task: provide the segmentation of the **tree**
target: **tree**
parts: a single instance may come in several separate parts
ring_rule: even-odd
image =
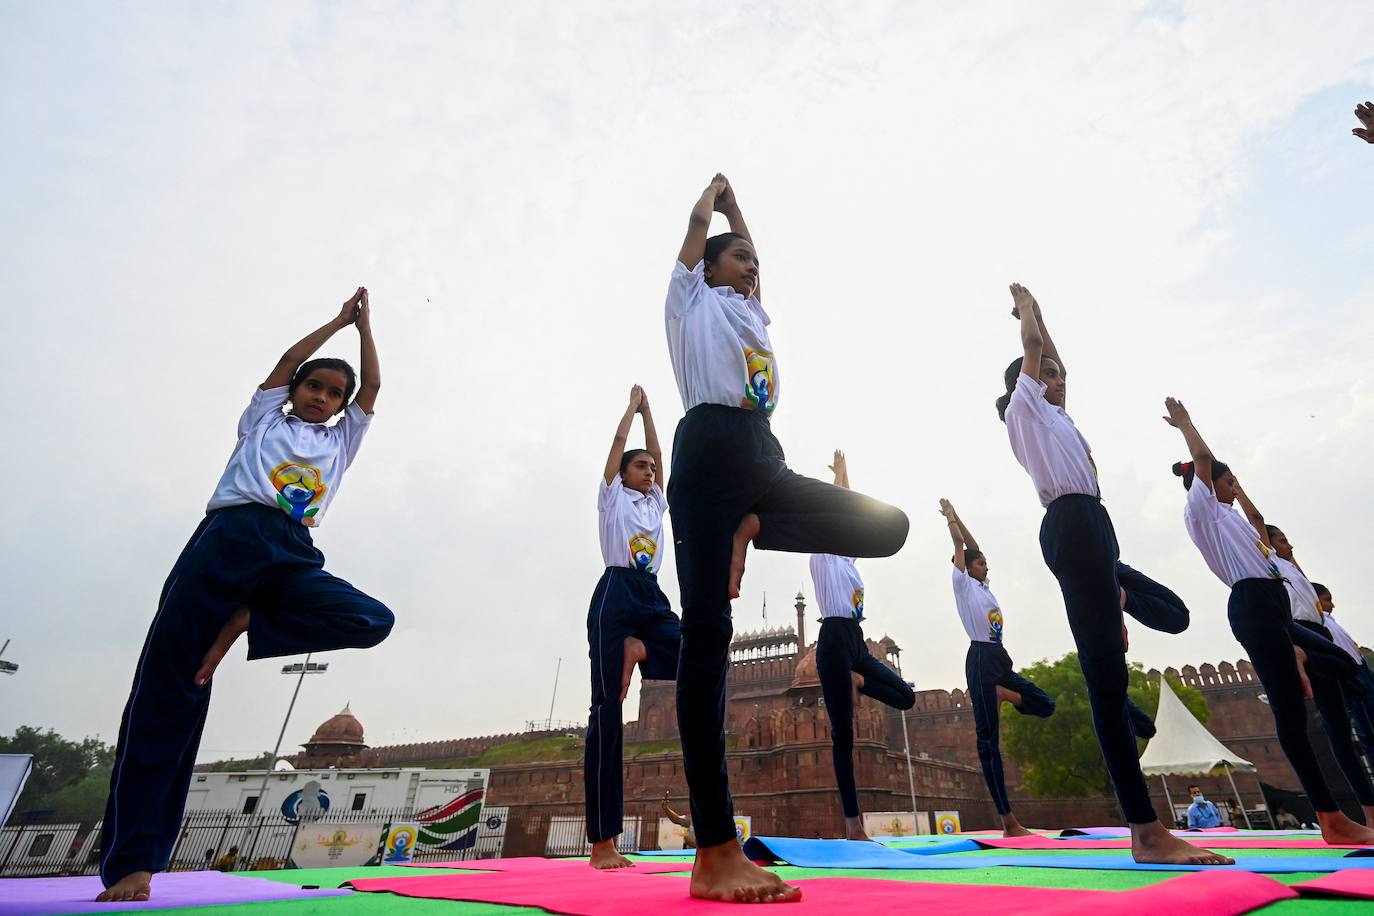
[[[257,757],[248,759],[228,759],[211,762],[197,767],[198,772],[240,772],[248,770],[254,770],[269,769],[273,764],[274,760],[272,751],[265,751]]]
[[[1053,662],[1042,660],[1020,672],[1056,699],[1055,713],[1047,720],[1021,715],[1004,705],[1001,718],[1002,745],[1006,753],[1021,767],[1024,789],[1038,797],[1084,797],[1111,793],[1112,785],[1094,732],[1086,684],[1075,652]],[[1159,706],[1159,685],[1151,682],[1140,663],[1128,664],[1130,698],[1152,716]],[[1205,723],[1210,713],[1201,692],[1170,677],[1170,684],[1187,709]]]
[[[47,802],[56,793],[80,782],[96,767],[109,767],[113,765],[114,749],[98,739],[87,737],[78,742],[67,740],[50,728],[45,732],[30,726],[19,726],[12,737],[0,737],[0,753],[29,754],[33,755],[33,768],[17,807],[17,811],[42,810],[54,807]]]

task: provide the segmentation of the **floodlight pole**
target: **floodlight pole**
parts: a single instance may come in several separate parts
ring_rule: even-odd
[[[274,770],[284,735],[305,675],[310,671],[310,661],[311,653],[307,653],[304,663],[300,667],[300,673],[270,761],[265,772],[260,789],[255,813],[262,815],[263,804],[268,783],[271,774]]]

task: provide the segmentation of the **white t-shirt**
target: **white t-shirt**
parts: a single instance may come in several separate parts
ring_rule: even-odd
[[[1047,507],[1058,497],[1070,494],[1100,495],[1096,467],[1091,455],[1091,448],[1064,409],[1044,400],[1046,385],[1022,373],[1019,377],[1005,414],[1006,426],[1012,450],[1017,460],[1030,475],[1042,505]]]
[[[813,554],[810,558],[810,568],[817,602],[823,618],[837,617],[864,620],[864,585],[853,558],[824,554]]]
[[[780,382],[778,368],[767,330],[770,319],[756,298],[743,296],[731,287],[709,287],[704,279],[704,259],[689,271],[681,262],[675,262],[666,301],[666,322],[671,361],[685,411],[704,403],[761,411],[770,416],[779,399]]]
[[[619,566],[656,574],[661,563],[660,546],[663,542],[663,518],[668,506],[663,492],[656,481],[648,494],[625,487],[618,473],[610,484],[600,481],[598,504],[599,537],[603,559],[607,567]]]
[[[1360,652],[1358,644],[1350,635],[1335,619],[1332,615],[1328,614],[1324,618],[1323,623],[1331,633],[1334,643],[1349,654],[1358,662],[1365,663],[1365,659]]]
[[[256,390],[238,424],[236,447],[207,507],[207,511],[254,502],[278,508],[303,525],[318,527],[348,468],[353,461],[373,418],[354,402],[347,407],[339,421],[330,427],[284,414],[290,388],[285,386]]]
[[[1201,479],[1195,479],[1187,494],[1184,516],[1186,530],[1212,572],[1228,586],[1247,578],[1281,578],[1281,574],[1273,561],[1278,557],[1259,537],[1255,528],[1234,507],[1219,502],[1213,492]]]
[[[1291,604],[1292,619],[1323,624],[1319,600],[1314,587],[1298,567],[1293,563],[1275,554],[1272,559],[1284,578]]]
[[[972,641],[1001,644],[1003,636],[1003,616],[997,601],[985,580],[981,582],[952,564],[952,583],[958,612],[967,634]]]

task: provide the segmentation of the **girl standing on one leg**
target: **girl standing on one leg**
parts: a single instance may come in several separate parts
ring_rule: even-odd
[[[864,615],[864,585],[852,557],[813,553],[809,564],[816,598],[822,617],[816,652],[817,671],[831,728],[832,758],[845,821],[846,837],[851,840],[869,840],[862,822],[853,768],[853,743],[854,689],[900,711],[914,707],[915,691],[897,673],[869,652],[862,630]],[[832,469],[837,487],[850,488],[844,452],[835,450]]]
[[[152,873],[166,869],[177,837],[210,696],[212,674],[234,641],[247,631],[249,660],[376,645],[390,633],[394,616],[384,605],[324,570],[324,555],[313,545],[309,529],[318,526],[369,428],[380,383],[379,363],[371,332],[367,290],[359,288],[333,319],[289,348],[254,394],[238,425],[238,442],[200,523],[170,573],[136,667],[132,689],[121,722],[101,840],[100,876],[106,888],[98,901],[147,900]],[[361,382],[350,404],[356,381],[351,366],[339,359],[306,360],[339,330],[356,324],[361,342]],[[338,424],[324,425],[342,411]]]
[[[1031,477],[1046,512],[1039,534],[1044,561],[1059,582],[1089,695],[1095,731],[1120,804],[1132,832],[1132,855],[1137,862],[1177,864],[1230,864],[1232,860],[1192,846],[1173,836],[1157,819],[1139,763],[1135,732],[1129,718],[1122,610],[1154,628],[1176,633],[1187,626],[1187,610],[1172,592],[1119,562],[1119,549],[1111,520],[1101,502],[1096,469],[1088,444],[1065,411],[1066,372],[1045,326],[1039,305],[1024,286],[1012,284],[1013,314],[1020,321],[1023,356],[1009,366],[1004,378],[1008,392],[997,402],[1016,458]]]
[[[1280,744],[1315,809],[1324,840],[1333,844],[1374,844],[1374,830],[1356,824],[1341,812],[1327,785],[1307,736],[1304,697],[1313,693],[1301,663],[1330,645],[1322,636],[1292,625],[1290,600],[1273,559],[1273,550],[1262,517],[1225,464],[1217,460],[1198,432],[1183,404],[1170,397],[1166,402],[1166,421],[1182,433],[1193,461],[1173,465],[1188,492],[1184,516],[1186,530],[1211,570],[1229,587],[1228,616],[1233,634],[1246,650],[1267,695]],[[1244,517],[1232,505],[1238,499],[1247,513]]]
[[[1320,598],[1296,560],[1291,542],[1279,527],[1269,524],[1264,527],[1275,554],[1273,559],[1281,574],[1290,602],[1293,624],[1330,642],[1330,654],[1324,657],[1304,646],[1310,660],[1305,667],[1316,706],[1334,758],[1363,809],[1366,825],[1374,826],[1374,789],[1352,739],[1352,723],[1346,701],[1346,690],[1358,691],[1362,688],[1357,682],[1359,669],[1347,653],[1335,644],[1332,631],[1325,625]],[[1338,677],[1329,673],[1333,662],[1341,673]]]
[[[1020,714],[1046,718],[1054,713],[1054,699],[1030,681],[1017,673],[1003,644],[1004,614],[988,583],[988,565],[985,556],[949,501],[941,498],[940,509],[946,520],[954,549],[952,580],[957,610],[970,641],[965,664],[968,694],[974,713],[978,753],[985,780],[1008,837],[1034,835],[1013,815],[1005,783],[999,744],[999,719],[1001,702],[1010,703]]]
[[[661,466],[661,451],[647,397],[637,384],[618,426],[605,464],[598,502],[600,544],[606,568],[593,593],[587,621],[592,689],[592,702],[585,746],[584,766],[587,836],[592,845],[590,865],[601,869],[627,867],[633,864],[616,850],[616,839],[623,830],[622,708],[636,664],[645,678],[668,680],[676,678],[681,626],[656,581],[662,555],[665,496],[656,478]],[[626,449],[628,436],[636,414],[643,417],[646,449]]]
[[[901,511],[843,488],[802,477],[787,468],[781,446],[771,432],[768,419],[779,401],[779,370],[768,335],[769,318],[758,300],[759,261],[730,184],[718,174],[695,203],[666,297],[666,323],[671,360],[686,413],[676,432],[668,497],[673,520],[682,614],[682,646],[678,673],[677,712],[698,848],[690,887],[692,895],[730,901],[783,901],[800,898],[800,891],[748,861],[736,837],[725,761],[724,698],[731,633],[731,598],[737,597],[749,541],[762,549],[868,557],[893,555],[905,541],[909,523]],[[733,231],[707,239],[713,211],[724,213]]]
[[[1313,587],[1318,597],[1323,614],[1323,623],[1331,634],[1333,642],[1350,656],[1357,664],[1356,688],[1345,690],[1346,704],[1353,726],[1368,759],[1374,762],[1374,674],[1355,640],[1334,617],[1335,604],[1330,590],[1322,584],[1314,582]]]

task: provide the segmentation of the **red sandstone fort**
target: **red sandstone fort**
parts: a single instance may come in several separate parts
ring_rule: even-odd
[[[728,764],[737,812],[752,816],[755,832],[792,836],[842,836],[842,819],[835,793],[828,722],[821,699],[813,644],[806,644],[804,601],[798,594],[796,625],[738,634],[732,642],[727,708]],[[978,767],[972,713],[962,689],[917,691],[915,707],[905,715],[862,696],[856,709],[855,772],[864,811],[911,811],[912,783],[920,811],[959,810],[965,830],[992,827],[997,820]],[[1279,748],[1268,707],[1258,698],[1263,691],[1248,660],[1166,669],[1166,673],[1201,691],[1211,712],[1207,727],[1224,745],[1256,765],[1259,773],[1236,778],[1250,805],[1258,797],[1256,779],[1276,788],[1300,791],[1297,779]],[[680,753],[671,743],[677,738],[673,683],[645,680],[640,691],[638,718],[625,724],[627,814],[656,818],[658,801],[667,793],[677,809],[686,808],[686,785]],[[583,784],[581,758],[492,765],[487,803],[511,806],[510,823],[518,835],[507,837],[507,854],[540,854],[549,817],[582,814]],[[517,733],[368,748],[360,721],[347,709],[320,726],[301,754],[289,758],[296,767],[453,765],[509,742],[568,731]],[[1016,763],[1007,758],[1007,779],[1014,805],[1024,823],[1054,825],[1121,822],[1113,798],[1036,799],[1022,792]],[[889,636],[867,643],[872,653],[900,673],[900,648]],[[1224,780],[1198,780],[1212,797],[1227,797]],[[1159,812],[1167,809],[1158,781],[1151,784]]]

